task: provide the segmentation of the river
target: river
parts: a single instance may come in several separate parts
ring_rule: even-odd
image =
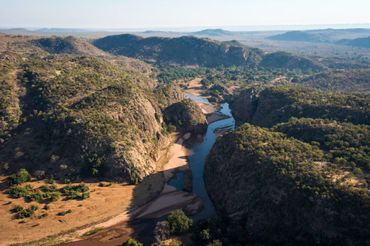
[[[222,129],[226,128],[232,130],[235,128],[235,121],[231,113],[228,103],[222,103],[219,112],[231,117],[226,119],[214,122],[208,125],[207,130],[202,142],[193,144],[190,149],[192,154],[188,158],[189,166],[192,172],[193,193],[200,197],[203,203],[204,207],[200,212],[193,216],[194,220],[204,219],[208,218],[214,214],[214,207],[212,202],[209,197],[205,187],[203,176],[206,159],[208,155],[216,141],[217,137],[215,130],[218,129]],[[169,184],[176,187],[177,189],[181,190],[183,186],[183,181],[184,177],[183,173],[180,172],[176,174],[176,178],[171,180]],[[187,94],[187,97],[195,101],[205,103],[209,103],[207,99],[202,97]]]

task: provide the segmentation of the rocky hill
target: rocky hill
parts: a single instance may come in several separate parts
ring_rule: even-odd
[[[240,44],[233,44],[188,36],[176,38],[161,38],[157,37],[145,38],[127,34],[124,35],[110,36],[96,40],[94,43],[98,48],[116,55],[122,55],[161,63],[184,65],[215,66],[226,65],[224,66],[239,65],[246,65],[255,66],[261,58],[262,52],[259,50],[246,47]]]
[[[207,121],[205,116],[202,112],[199,106],[194,102],[189,99],[186,99],[182,101],[171,105],[164,110],[164,114],[167,124],[175,126],[177,130],[185,132],[193,132],[197,134],[205,134],[207,127]]]
[[[0,151],[0,172],[9,174],[24,166],[33,173],[37,171],[58,178],[98,177],[130,182],[136,182],[155,170],[155,162],[158,152],[158,143],[167,140],[163,135],[163,119],[160,105],[152,91],[152,80],[133,72],[127,72],[118,65],[100,58],[75,56],[58,55],[39,58],[34,56],[23,59],[14,58],[14,62],[2,61],[0,66],[3,70],[1,87],[2,93],[0,99],[1,131],[2,147]],[[177,99],[167,99],[173,103]]]
[[[57,37],[43,38],[37,39],[32,41],[32,43],[44,50],[50,53],[55,54],[59,54],[63,53],[66,54],[89,55],[96,56],[100,56],[104,55],[104,52],[98,49],[94,46],[85,40],[73,37],[72,35],[67,37]]]
[[[259,64],[260,67],[267,68],[284,69],[295,70],[306,70],[319,71],[323,69],[323,66],[309,59],[302,57],[297,56],[284,52],[276,52],[264,56],[262,60]]]
[[[156,37],[144,38],[137,36],[125,34],[125,35],[108,36],[94,41],[94,44],[99,48],[107,52],[117,55],[122,55],[132,57],[162,64],[181,65],[193,65],[209,67],[226,66],[245,66],[254,67],[259,66],[267,68],[286,69],[315,70],[321,70],[322,66],[305,57],[298,57],[288,53],[280,52],[265,55],[261,50],[248,47],[236,41],[219,42],[214,40],[189,36],[185,36],[177,38],[162,38]]]
[[[227,242],[232,245],[261,244],[273,245],[278,244],[306,244],[310,245],[323,244],[344,244],[358,245],[370,243],[368,222],[370,218],[370,202],[368,185],[362,174],[349,171],[338,164],[330,162],[324,152],[320,148],[269,130],[246,124],[239,128],[234,132],[224,135],[213,148],[206,163],[205,174],[205,183],[210,196],[213,201],[217,211],[224,220],[219,224],[219,228],[223,228],[223,241]],[[322,122],[327,127],[331,127],[328,122]],[[297,135],[287,130],[290,136]],[[324,135],[328,137],[329,128]]]
[[[275,87],[270,87],[262,89],[253,88],[243,91],[236,97],[231,105],[235,118],[241,122],[249,122],[261,126],[270,127],[278,123],[288,121],[291,117],[322,118],[354,123],[355,124],[370,124],[369,110],[370,101],[366,95],[361,95],[319,91],[302,87],[294,86],[279,86]]]

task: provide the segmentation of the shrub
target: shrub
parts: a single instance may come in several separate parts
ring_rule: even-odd
[[[34,191],[36,192],[31,192],[24,197],[27,202],[34,201],[38,202],[42,201],[44,196],[42,195],[44,194],[38,191]]]
[[[143,246],[143,244],[132,238],[129,238],[126,242],[121,245],[123,246]]]
[[[13,207],[10,211],[12,213],[17,213],[25,209],[22,207],[23,206],[17,205]]]
[[[9,179],[11,185],[18,184],[20,184],[31,180],[31,176],[26,169],[20,169],[17,173],[10,176]]]
[[[209,241],[211,238],[210,234],[209,229],[204,229],[200,231],[199,236],[201,239],[201,240],[205,241]]]
[[[40,190],[43,192],[53,192],[57,191],[57,189],[56,185],[48,184],[50,185],[44,185],[40,187]]]
[[[24,186],[20,186],[16,185],[11,187],[8,192],[10,196],[11,197],[16,199],[18,198],[25,197],[31,194],[33,190],[32,186],[28,185]]]
[[[167,219],[168,223],[169,223],[170,231],[173,233],[182,233],[187,231],[191,228],[192,224],[192,219],[191,219],[181,210],[176,210],[172,212],[171,212]]]
[[[29,218],[33,216],[35,211],[38,210],[38,206],[34,205],[31,205],[29,208],[25,209],[18,208],[19,211],[16,213],[14,217],[17,219]]]
[[[82,200],[88,198],[89,198],[89,188],[85,184],[82,184],[74,186],[71,185],[65,186],[62,190],[64,196],[68,199]]]

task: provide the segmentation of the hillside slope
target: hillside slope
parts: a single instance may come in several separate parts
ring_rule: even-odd
[[[236,130],[223,136],[213,148],[207,161],[205,171],[205,183],[210,196],[219,214],[224,218],[224,222],[218,226],[224,230],[222,234],[229,244],[239,244],[243,245],[253,243],[272,245],[279,244],[306,244],[310,245],[323,244],[349,244],[356,245],[367,244],[370,240],[370,231],[367,225],[370,218],[370,201],[367,184],[364,179],[328,162],[320,149],[292,138],[287,138],[282,134],[246,124]]]

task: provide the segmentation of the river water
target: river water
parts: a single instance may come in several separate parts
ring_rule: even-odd
[[[189,165],[192,172],[193,193],[200,197],[203,202],[204,208],[192,218],[196,220],[208,218],[214,214],[214,207],[212,202],[210,199],[206,190],[203,177],[204,173],[204,168],[206,159],[209,153],[216,141],[217,137],[215,130],[220,129],[226,128],[234,131],[235,125],[235,121],[231,113],[228,103],[222,103],[219,112],[231,117],[230,118],[214,122],[208,125],[207,131],[202,142],[193,144],[190,149],[192,154],[188,158]],[[177,173],[176,178],[172,180],[169,184],[181,190],[183,182],[184,177],[183,173]],[[202,97],[195,96],[191,95],[187,95],[188,98],[195,101],[206,103],[208,103],[208,100]]]

